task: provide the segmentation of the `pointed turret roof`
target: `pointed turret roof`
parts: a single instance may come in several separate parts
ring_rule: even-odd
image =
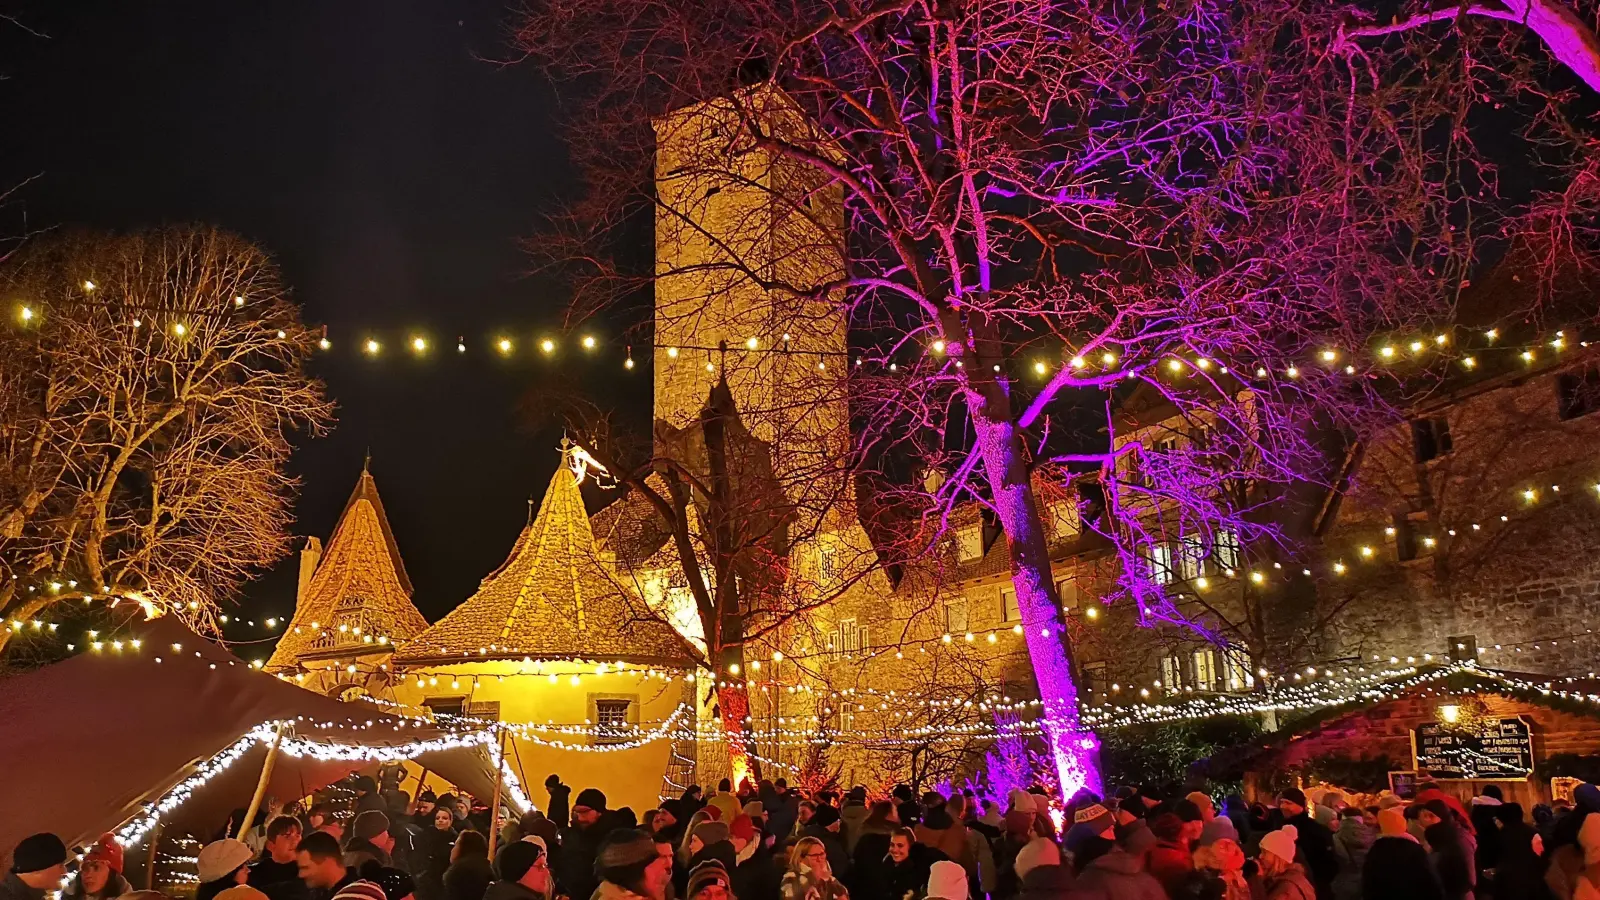
[[[399,650],[395,659],[402,662],[521,658],[621,660],[631,662],[681,664],[690,660],[688,648],[669,625],[644,613],[643,605],[627,595],[596,544],[573,469],[563,464],[553,475],[536,515],[518,536],[505,563],[483,580],[477,593]]]
[[[411,601],[412,588],[370,470],[365,465],[292,619],[268,664],[268,670],[290,667],[307,656],[337,656],[369,647],[365,638],[383,642],[377,648],[412,638],[427,628],[427,622]],[[362,634],[354,635],[352,622],[361,624]],[[337,632],[340,623],[350,625],[352,631]]]

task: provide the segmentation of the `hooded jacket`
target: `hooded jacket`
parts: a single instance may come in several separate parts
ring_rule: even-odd
[[[1117,847],[1090,862],[1078,875],[1067,895],[1068,900],[1167,900],[1168,895],[1157,879],[1144,870],[1143,860]]]
[[[975,866],[967,836],[967,829],[963,824],[954,821],[944,806],[936,806],[927,811],[922,821],[913,828],[918,843],[940,851],[947,858],[960,864],[968,872],[969,878],[974,872]]]

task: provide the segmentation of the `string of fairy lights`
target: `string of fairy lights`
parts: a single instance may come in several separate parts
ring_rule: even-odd
[[[1531,366],[1592,343],[1577,336],[1579,330],[1568,325],[1526,342],[1509,342],[1499,327],[1474,332],[1460,327],[1421,329],[1409,335],[1397,334],[1360,348],[1342,347],[1331,341],[1295,357],[1232,364],[1200,352],[1172,353],[1128,365],[1120,341],[1090,340],[1081,354],[1068,344],[1053,356],[1034,351],[1034,358],[1009,360],[1009,367],[1040,378],[1052,376],[1063,368],[1101,376],[1121,371],[1128,378],[1167,376],[1174,377],[1230,375],[1239,380],[1298,379],[1319,374],[1352,376],[1401,371],[1398,367],[1445,360],[1469,372],[1479,370],[1483,354],[1504,355]],[[508,329],[471,344],[463,334],[451,341],[426,330],[353,329],[353,337],[334,341],[324,326],[316,346],[323,352],[351,346],[369,360],[405,355],[417,360],[437,355],[489,354],[505,360],[526,359],[553,361],[576,355],[597,358],[620,349],[623,370],[635,369],[634,344],[614,342],[595,333],[532,332],[526,329]],[[892,352],[807,347],[790,332],[748,336],[711,345],[690,343],[639,345],[672,361],[693,359],[714,373],[730,353],[740,356],[775,354],[804,359],[818,370],[864,368],[890,373],[917,370],[917,359]],[[123,303],[132,331],[152,329],[176,341],[192,338],[196,322],[251,313],[249,297],[236,295],[231,312],[155,308]],[[920,342],[922,358],[957,370],[965,366],[963,348],[934,337]],[[23,303],[15,307],[15,322],[23,328],[39,328],[49,313],[45,307]],[[84,299],[65,304],[90,302],[98,288],[91,279],[81,283]]]

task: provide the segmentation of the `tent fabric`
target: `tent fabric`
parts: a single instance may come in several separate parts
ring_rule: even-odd
[[[138,625],[120,653],[109,646],[0,682],[0,791],[6,811],[0,818],[0,872],[9,867],[12,850],[20,839],[35,832],[53,832],[72,845],[81,845],[135,817],[210,759],[265,722],[293,720],[295,737],[318,742],[391,747],[447,736],[445,730],[382,714],[376,706],[333,700],[256,670],[168,616]],[[247,806],[260,775],[267,748],[257,745],[191,795],[164,823],[207,837],[221,826],[231,810]],[[284,799],[301,797],[374,763],[279,754],[268,791]],[[494,791],[495,772],[486,747],[468,746],[428,753],[417,761],[476,796],[489,797]],[[134,652],[130,638],[140,639],[141,647]]]

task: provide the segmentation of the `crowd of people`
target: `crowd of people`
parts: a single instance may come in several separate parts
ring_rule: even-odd
[[[422,792],[416,799],[364,776],[356,780],[353,810],[272,806],[245,829],[243,809],[197,854],[198,900],[952,900],[1600,900],[1600,786],[1582,785],[1570,803],[1534,807],[1530,815],[1491,786],[1465,804],[1431,784],[1407,800],[1385,793],[1369,805],[1351,804],[1341,792],[1282,791],[1273,807],[1230,797],[1219,807],[1208,794],[1122,788],[1106,799],[1085,794],[1057,804],[1041,788],[1012,790],[1002,804],[963,793],[915,792],[904,784],[877,798],[860,785],[842,794],[826,789],[804,796],[780,779],[704,792],[697,786],[641,815],[626,807],[611,809],[604,793],[592,787],[576,792],[552,774],[546,810],[501,823],[468,796]],[[120,845],[108,834],[82,852],[76,874],[67,877],[68,849],[55,835],[39,834],[21,841],[0,890],[0,900],[43,900],[59,889],[67,900],[163,900],[163,894],[129,889]]]

